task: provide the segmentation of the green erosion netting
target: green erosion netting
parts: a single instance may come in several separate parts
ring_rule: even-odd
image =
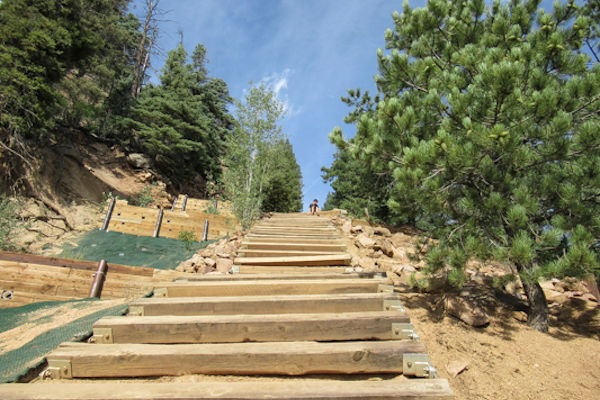
[[[156,238],[126,234],[117,232],[107,232],[100,230],[93,230],[85,234],[77,240],[77,246],[65,245],[61,257],[65,258],[80,259],[91,261],[105,260],[109,263],[148,267],[158,269],[173,269],[180,263],[190,258],[200,249],[204,248],[213,241],[197,242],[186,242],[179,240],[167,238]]]
[[[104,316],[112,316],[123,315],[127,309],[127,303],[98,311],[42,333],[23,346],[0,355],[0,383],[15,382],[32,368],[36,367],[43,361],[42,357],[57,347],[60,343],[68,341],[79,341],[91,335],[93,323]],[[58,301],[34,303],[19,307],[0,309],[0,333],[4,332],[26,323],[42,324],[65,312],[65,308],[82,309],[99,299],[84,299],[82,300]]]

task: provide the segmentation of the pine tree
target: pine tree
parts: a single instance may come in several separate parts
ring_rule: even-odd
[[[511,1],[505,5],[496,0],[488,9],[483,0],[463,1],[430,0],[425,8],[413,10],[406,5],[402,14],[394,13],[395,30],[387,29],[385,36],[388,53],[378,49],[379,75],[375,78],[381,99],[374,112],[358,116],[357,133],[351,144],[356,149],[357,157],[367,162],[374,159],[385,160],[394,179],[396,203],[413,207],[429,224],[429,234],[441,240],[439,246],[432,246],[427,258],[430,273],[450,267],[449,279],[458,284],[463,281],[464,266],[470,257],[508,262],[519,274],[529,301],[529,324],[539,331],[548,330],[548,311],[545,296],[537,280],[543,277],[579,276],[592,271],[599,277],[597,250],[600,243],[600,119],[600,66],[581,51],[584,41],[590,34],[590,19],[578,13],[573,1],[556,5],[552,14],[539,9],[539,1]],[[337,127],[331,134],[332,140],[346,146]]]
[[[291,143],[288,138],[279,140],[271,150],[271,158],[273,162],[273,172],[265,186],[264,193],[264,198],[262,202],[262,210],[266,212],[298,212],[302,210],[302,179],[301,170],[296,160]]]
[[[219,176],[220,172],[220,160],[224,150],[224,140],[232,127],[232,120],[225,108],[230,100],[226,84],[221,80],[208,78],[202,71],[203,65],[194,65],[187,62],[187,52],[181,44],[175,49],[170,51],[160,77],[162,84],[155,86],[151,85],[142,90],[136,105],[132,107],[132,115],[124,122],[132,131],[131,144],[151,156],[157,168],[180,184],[200,175],[204,180]]]

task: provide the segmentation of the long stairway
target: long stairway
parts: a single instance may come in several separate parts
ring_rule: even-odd
[[[326,217],[313,217],[297,214],[277,214],[256,225],[247,237],[235,261],[239,273],[226,276],[202,276],[156,285],[153,297],[140,299],[131,303],[128,316],[103,318],[95,323],[89,343],[64,343],[47,357],[49,366],[42,374],[43,379],[36,383],[0,385],[0,399],[54,399],[220,399],[237,400],[270,399],[302,400],[315,399],[449,399],[453,396],[446,380],[438,378],[389,279],[379,274],[364,274],[347,271],[350,258],[338,234]],[[192,382],[139,381],[139,378],[188,375],[199,374]],[[216,381],[214,375],[227,376],[232,379]]]

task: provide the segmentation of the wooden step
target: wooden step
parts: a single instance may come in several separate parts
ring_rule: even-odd
[[[340,245],[344,245],[344,242],[338,237],[331,239],[325,239],[306,237],[301,236],[292,238],[283,237],[275,235],[256,235],[248,234],[245,239],[245,243],[290,243],[290,242],[298,244],[325,244]]]
[[[385,310],[385,305],[394,300],[398,301],[398,293],[358,293],[353,294],[299,295],[275,296],[205,297],[141,298],[130,303],[129,308],[130,315],[154,316],[161,315],[220,315],[253,314],[328,313],[363,311],[380,311]]]
[[[352,267],[340,266],[281,266],[247,265],[234,265],[234,267],[240,275],[265,274],[271,273],[278,274],[284,273],[285,274],[296,274],[319,273],[345,273]]]
[[[406,379],[375,381],[315,380],[299,380],[289,379],[277,381],[254,380],[239,382],[219,382],[215,381],[197,382],[146,382],[142,383],[124,382],[115,383],[103,381],[98,383],[8,384],[0,385],[0,398],[7,400],[137,400],[143,399],[152,400],[210,400],[214,399],[229,400],[349,400],[358,399],[381,400],[448,400],[454,397],[446,379]]]
[[[407,353],[426,353],[425,346],[420,343],[404,340],[391,341],[345,342],[326,343],[308,342],[229,343],[225,344],[176,344],[172,345],[148,344],[92,344],[66,342],[46,357],[49,363],[56,361],[70,361],[72,378],[136,377],[195,374],[230,375],[282,375],[402,373],[403,355]]]
[[[180,343],[232,343],[243,342],[308,341],[393,340],[392,323],[409,323],[409,318],[405,312],[399,311],[303,314],[200,316],[150,316],[128,317],[103,317],[93,325],[94,339],[97,343],[153,343],[157,344]]]
[[[298,273],[271,273],[249,274],[217,274],[213,275],[209,274],[205,275],[199,274],[186,274],[189,276],[180,277],[175,280],[177,282],[202,281],[227,281],[250,280],[285,280],[289,279],[293,280],[318,279],[350,279],[385,278],[386,274],[382,272],[337,272],[333,271],[317,272],[312,272],[316,267],[299,267],[303,270]],[[271,271],[276,267],[266,267]],[[324,268],[329,269],[329,267]]]
[[[347,293],[376,293],[380,284],[390,285],[392,281],[386,278],[362,279],[354,279],[290,280],[269,280],[237,281],[203,281],[181,282],[169,282],[155,286],[154,297],[183,297],[200,296],[204,297],[223,296],[248,296],[271,295],[312,294]]]
[[[279,228],[271,227],[259,227],[251,229],[253,233],[258,233],[281,234],[298,234],[315,235],[313,234],[322,235],[336,235],[337,231],[333,228],[312,228],[290,227],[283,227]]]
[[[241,249],[237,252],[238,257],[283,257],[292,256],[296,257],[303,256],[318,256],[323,255],[328,256],[341,255],[345,255],[345,252],[335,251],[311,250],[274,250],[252,249]]]
[[[284,242],[262,242],[244,241],[240,251],[243,251],[247,249],[254,250],[278,250],[311,251],[341,252],[345,252],[347,247],[343,244],[332,244],[314,243],[306,244],[308,243]]]
[[[251,232],[252,237],[269,236],[276,236],[288,238],[296,238],[331,239],[340,239],[340,236],[335,232],[308,232],[286,231],[259,230],[258,230]]]
[[[325,255],[303,256],[273,257],[238,257],[234,260],[234,264],[241,265],[247,264],[252,265],[298,266],[306,266],[310,265],[321,266],[341,266],[350,264],[352,257],[348,254],[342,254],[338,255]]]

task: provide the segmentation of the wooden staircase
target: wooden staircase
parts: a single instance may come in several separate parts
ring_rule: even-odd
[[[235,262],[243,273],[225,276],[199,276],[156,285],[153,296],[131,302],[128,316],[103,318],[96,322],[89,343],[64,343],[47,357],[48,367],[41,375],[56,382],[0,385],[0,398],[5,400],[26,399],[66,400],[71,399],[223,399],[233,400],[276,399],[302,400],[315,399],[449,399],[453,396],[446,380],[438,379],[401,303],[386,276],[345,271],[348,257],[341,239],[327,218],[282,214],[261,222],[249,234]],[[139,378],[187,375],[200,374],[193,382],[141,382]],[[244,380],[227,382],[201,379],[207,375],[240,376]]]

